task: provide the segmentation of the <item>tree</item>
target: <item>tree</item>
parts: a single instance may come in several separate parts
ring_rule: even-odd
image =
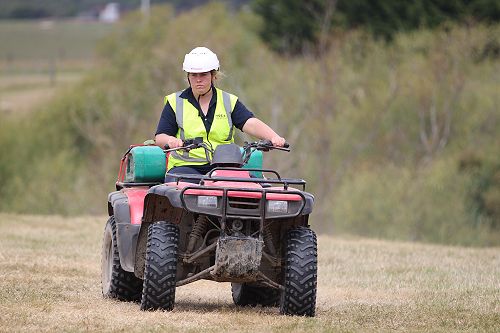
[[[253,4],[253,8],[256,13],[263,18],[264,24],[260,33],[262,38],[275,50],[281,53],[297,54],[308,48],[317,44],[319,39],[318,33],[321,27],[321,14],[325,11],[327,1],[323,0],[301,1],[303,0],[256,0]]]
[[[253,5],[254,11],[264,20],[261,32],[261,36],[272,48],[280,53],[296,55],[308,50],[317,48],[321,50],[324,45],[325,35],[331,32],[331,27],[338,27],[346,29],[363,28],[370,32],[376,37],[390,41],[397,31],[407,31],[424,27],[435,27],[447,21],[462,21],[472,19],[476,21],[493,22],[500,22],[500,2],[495,0],[417,0],[413,1],[391,0],[315,0],[311,1],[289,0],[254,0]]]

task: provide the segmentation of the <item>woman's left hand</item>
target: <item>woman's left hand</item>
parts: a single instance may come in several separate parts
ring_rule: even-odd
[[[283,147],[286,141],[286,140],[278,135],[271,137],[271,141],[273,145],[273,146],[278,147]]]

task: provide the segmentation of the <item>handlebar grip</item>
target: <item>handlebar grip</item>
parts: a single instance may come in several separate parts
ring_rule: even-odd
[[[190,139],[185,139],[183,142],[183,146],[185,147],[189,145],[199,145],[203,143],[203,137],[198,137]]]
[[[269,140],[261,140],[259,143],[259,145],[264,146],[273,146],[272,142]]]

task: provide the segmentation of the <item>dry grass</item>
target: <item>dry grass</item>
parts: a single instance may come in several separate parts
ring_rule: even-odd
[[[48,73],[7,74],[0,76],[0,112],[22,114],[35,110],[55,96],[61,88],[77,82],[81,79],[83,72],[59,72],[52,80]]]
[[[208,332],[311,332],[352,331],[498,331],[500,327],[500,248],[477,249],[390,242],[364,239],[343,239],[324,236],[319,237],[319,278],[317,318],[284,317],[279,315],[277,308],[236,308],[232,303],[229,285],[202,281],[178,289],[176,306],[173,312],[140,312],[138,304],[118,302],[102,298],[100,294],[100,246],[105,217],[72,218],[8,215],[0,213],[0,331],[39,331]]]

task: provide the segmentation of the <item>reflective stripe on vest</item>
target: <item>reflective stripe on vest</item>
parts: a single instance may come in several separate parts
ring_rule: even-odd
[[[196,138],[194,137],[201,136],[206,144],[214,149],[220,144],[224,144],[234,142],[233,135],[233,125],[231,117],[231,113],[237,101],[237,97],[222,90],[216,88],[217,98],[216,108],[212,125],[208,136],[203,121],[199,116],[199,111],[186,99],[180,97],[182,92],[178,92],[165,97],[165,102],[169,102],[176,115],[176,119],[179,129],[176,137],[182,140]],[[210,156],[207,156],[203,148],[198,148],[189,152],[185,151],[175,151],[170,154],[167,168],[170,169],[175,166],[190,165],[199,165],[209,163]],[[223,134],[228,132],[227,136]]]

